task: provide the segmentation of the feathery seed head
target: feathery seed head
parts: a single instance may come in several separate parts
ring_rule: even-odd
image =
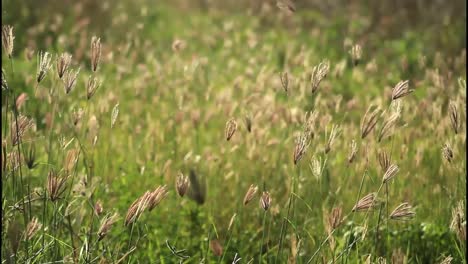
[[[278,75],[280,75],[280,78],[282,86],[286,93],[287,91],[288,93],[289,81],[289,77],[288,72],[282,72]]]
[[[260,200],[260,204],[261,208],[262,208],[266,211],[268,210],[271,204],[271,198],[269,192],[263,192]]]
[[[466,226],[465,209],[465,205],[463,200],[460,200],[452,211],[452,218],[450,226],[450,230],[454,232],[460,240],[465,242],[466,240]]]
[[[323,60],[319,65],[315,66],[314,67],[312,71],[311,79],[312,93],[315,93],[319,87],[320,82],[325,78],[329,71],[330,65],[329,61],[327,60]]]
[[[356,203],[352,210],[353,212],[357,212],[367,210],[372,208],[376,206],[377,201],[376,198],[377,198],[375,193],[369,193],[369,194],[365,196]]]
[[[91,68],[93,72],[96,72],[100,61],[101,55],[101,45],[100,38],[93,36],[91,42]]]
[[[80,68],[77,69],[75,73],[75,71],[70,69],[66,71],[63,77],[63,82],[66,94],[69,94],[74,87],[75,87],[78,74],[79,74]]]
[[[415,212],[412,210],[412,206],[405,202],[396,207],[390,215],[390,219],[395,220],[407,220],[411,219],[415,216]]]
[[[179,172],[176,182],[176,189],[178,194],[182,197],[184,196],[188,189],[190,184],[189,179],[188,177]]]
[[[150,197],[148,201],[148,210],[150,211],[154,209],[163,199],[167,196],[168,192],[166,185],[162,185],[164,186],[159,186],[152,192]]]
[[[65,190],[65,184],[68,178],[68,175],[62,176],[57,174],[55,171],[51,170],[48,175],[47,188],[48,194],[49,192],[49,197],[52,202],[54,202],[59,199]]]
[[[453,101],[452,100],[449,104],[449,114],[452,127],[456,135],[458,132],[460,125],[460,119],[458,111],[458,108],[455,102]]]
[[[325,152],[326,154],[330,151],[333,144],[337,135],[341,132],[338,125],[333,125],[325,148]]]
[[[377,123],[379,117],[380,109],[381,108],[377,107],[371,112],[369,111],[373,108],[372,104],[367,110],[363,117],[363,119],[361,125],[361,138],[363,139],[373,130]]]
[[[258,187],[252,184],[249,188],[244,197],[243,204],[246,205],[253,199],[258,190]]]
[[[237,123],[234,118],[232,118],[226,123],[225,134],[226,140],[229,141],[232,137],[236,131],[237,129]]]
[[[409,88],[409,81],[407,80],[403,81],[401,81],[393,88],[392,95],[392,100],[395,100],[403,97],[408,95],[414,91],[414,90]]]
[[[110,230],[112,226],[117,220],[117,215],[115,212],[112,216],[108,216],[103,219],[101,223],[100,227],[97,234],[98,234],[98,241],[100,241],[107,235]]]
[[[73,56],[67,53],[63,53],[57,58],[56,62],[57,72],[60,79],[62,78],[69,66],[71,62],[72,57]]]
[[[357,66],[360,61],[362,57],[362,49],[360,45],[359,44],[355,44],[351,49],[349,52],[354,65]]]
[[[90,75],[87,82],[86,87],[87,96],[87,100],[90,100],[95,93],[102,84],[102,80],[101,82],[97,77],[94,77]]]
[[[143,212],[147,207],[150,199],[151,199],[152,193],[148,191],[147,192],[133,202],[130,206],[127,212],[125,220],[124,225],[127,226],[132,223],[133,223],[140,217]]]
[[[397,165],[393,164],[391,164],[387,169],[383,177],[383,183],[385,183],[392,179],[394,177],[395,177],[399,170],[399,167]]]
[[[14,42],[13,27],[9,25],[3,25],[2,28],[2,44],[5,51],[9,58],[11,59],[13,50]]]
[[[94,207],[94,211],[97,216],[100,216],[103,212],[103,208],[102,203],[99,199],[95,204]]]
[[[399,113],[393,113],[388,119],[384,120],[384,121],[381,128],[379,132],[378,138],[378,142],[381,142],[382,139],[391,135],[391,131],[399,117]]]
[[[36,80],[38,84],[39,83],[45,78],[48,71],[51,67],[52,66],[51,61],[52,57],[50,53],[41,51],[38,55],[38,63],[37,76]]]
[[[449,162],[451,162],[452,161],[454,156],[453,151],[450,145],[451,144],[445,143],[443,148],[442,149],[442,153],[444,158]]]
[[[348,163],[352,163],[354,160],[358,150],[356,141],[354,140],[352,140],[350,152],[348,156]]]
[[[37,232],[37,231],[41,229],[42,225],[37,218],[38,217],[33,217],[33,218],[28,224],[26,228],[24,236],[25,240],[30,240]]]

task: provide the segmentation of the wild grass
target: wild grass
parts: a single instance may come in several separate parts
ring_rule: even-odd
[[[130,3],[97,2],[96,7],[86,1],[71,4],[71,8],[40,18],[17,15],[12,8],[21,7],[35,15],[32,4],[5,2],[6,12],[2,25],[2,263],[383,263],[466,263],[466,48],[455,39],[467,36],[456,17],[442,34],[423,31],[419,28],[401,24],[401,34],[389,35],[384,19],[381,27],[374,27],[365,8],[349,9],[350,20],[327,17],[306,6],[289,1],[267,2],[240,12],[201,2],[197,8],[189,1],[157,5],[141,0]]]

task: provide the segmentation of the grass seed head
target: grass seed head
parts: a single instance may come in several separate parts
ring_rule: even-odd
[[[261,208],[262,208],[266,211],[268,210],[271,204],[271,198],[269,192],[263,192],[261,197],[260,200],[260,204]]]
[[[87,100],[90,100],[96,92],[101,85],[102,85],[102,81],[101,81],[96,77],[94,77],[90,75],[87,82],[86,87]]]
[[[75,87],[78,74],[79,74],[80,69],[79,67],[76,71],[72,70],[71,69],[66,71],[63,77],[63,82],[66,94],[69,94],[72,90]]]
[[[454,157],[454,154],[452,149],[450,145],[451,144],[446,143],[442,149],[442,153],[444,158],[449,162],[453,162],[452,161]]]
[[[38,63],[37,76],[36,80],[38,84],[39,83],[45,78],[48,71],[51,67],[52,66],[51,61],[52,57],[50,53],[41,51],[38,55]]]
[[[282,86],[286,93],[287,91],[288,93],[289,81],[289,77],[288,72],[282,72],[278,75],[280,75],[280,78]]]
[[[97,233],[98,237],[98,241],[100,241],[107,235],[110,230],[112,226],[117,220],[117,215],[115,212],[112,216],[108,216],[102,220],[100,227]]]
[[[315,66],[314,67],[312,71],[311,80],[312,93],[314,93],[318,90],[320,82],[325,78],[329,71],[330,65],[329,61],[327,60],[323,60],[319,65]]]
[[[214,239],[210,241],[210,248],[214,255],[217,256],[221,256],[223,252],[223,248],[222,248],[221,244],[218,239]]]
[[[451,124],[455,134],[459,134],[458,133],[460,125],[460,119],[457,104],[453,101],[452,100],[449,104],[449,113]]]
[[[450,230],[454,232],[461,241],[465,242],[466,240],[466,225],[465,208],[465,204],[463,200],[462,200],[457,203],[457,204],[455,208],[453,208],[452,213],[452,218],[450,226]]]
[[[93,72],[96,72],[101,58],[101,45],[100,38],[93,36],[91,40],[91,68]]]
[[[372,104],[367,110],[363,117],[361,125],[361,138],[363,139],[373,130],[376,125],[379,118],[380,109],[379,107],[375,108],[372,112],[369,111],[373,108]]]
[[[48,175],[47,188],[48,194],[49,192],[49,197],[52,202],[54,202],[58,200],[65,190],[65,184],[68,178],[68,175],[63,176],[56,173],[55,171],[51,170]]]
[[[189,187],[190,183],[188,177],[179,172],[176,182],[176,189],[178,194],[182,197],[185,195]]]
[[[355,44],[351,49],[349,52],[351,56],[352,61],[355,66],[361,61],[362,55],[362,49],[360,45],[359,44]]]
[[[352,210],[354,212],[364,211],[372,208],[376,206],[376,194],[374,193],[369,193],[361,199],[356,203]]]
[[[25,240],[29,240],[41,229],[42,225],[39,221],[37,217],[33,217],[33,218],[28,224],[26,228],[24,236]]]
[[[232,137],[236,131],[237,129],[237,121],[236,123],[235,119],[231,119],[226,123],[225,134],[226,140],[229,141]]]
[[[61,80],[71,63],[72,55],[71,55],[67,53],[63,53],[57,58],[56,62],[56,66],[58,75]]]
[[[399,167],[395,164],[391,164],[387,169],[383,177],[383,183],[386,183],[394,177],[395,177],[399,170]]]
[[[384,120],[381,128],[378,135],[378,142],[381,142],[382,139],[391,135],[391,132],[395,125],[399,117],[399,113],[393,113],[390,117]]]
[[[243,204],[246,205],[253,199],[258,190],[258,187],[252,184],[249,188],[244,197]]]
[[[168,192],[166,185],[162,185],[164,186],[159,186],[152,192],[148,202],[148,210],[150,211],[154,209],[163,199],[167,196]]]
[[[12,54],[13,50],[14,42],[13,27],[9,25],[3,25],[2,28],[2,44],[4,49],[6,53],[10,59],[12,58]]]
[[[409,86],[409,81],[407,80],[403,81],[401,81],[393,88],[392,93],[392,100],[395,100],[403,97],[408,95],[414,91],[415,90],[410,89]]]
[[[356,141],[354,140],[352,140],[350,151],[348,155],[348,163],[352,163],[354,160],[356,156],[358,150]]]
[[[391,159],[389,154],[384,150],[382,150],[378,152],[378,160],[381,167],[382,171],[386,172],[389,167],[391,163]]]
[[[415,213],[412,209],[412,206],[405,202],[396,207],[390,215],[390,219],[395,220],[408,220],[412,219],[415,215]]]

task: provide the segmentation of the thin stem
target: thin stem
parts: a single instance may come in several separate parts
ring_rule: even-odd
[[[263,248],[265,233],[265,224],[267,211],[265,211],[263,215],[262,232],[262,238],[260,247],[259,262],[261,264],[262,262]]]

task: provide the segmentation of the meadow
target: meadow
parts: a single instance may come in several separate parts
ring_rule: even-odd
[[[148,1],[14,1],[2,0],[2,263],[422,263],[466,263],[466,0],[444,4],[437,1],[306,1]]]

